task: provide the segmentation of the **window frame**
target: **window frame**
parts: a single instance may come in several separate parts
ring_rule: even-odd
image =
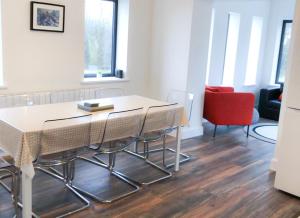
[[[279,75],[282,63],[282,57],[283,53],[282,55],[284,44],[284,37],[286,30],[287,24],[292,24],[293,22],[293,20],[283,20],[282,27],[280,43],[278,59],[277,64],[276,75],[275,80],[275,84],[280,84],[280,85],[284,83],[285,82],[279,82],[279,78],[281,76]]]
[[[118,0],[98,0],[101,1],[106,1],[113,2],[114,4],[113,15],[113,19],[112,38],[112,46],[111,65],[111,73],[102,74],[102,78],[112,77],[116,77],[116,72],[117,54],[117,44],[118,26]],[[89,77],[84,74],[84,79],[100,79],[97,77]]]

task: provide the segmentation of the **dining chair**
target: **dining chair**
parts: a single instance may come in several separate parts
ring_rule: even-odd
[[[194,94],[179,90],[171,90],[168,95],[167,97],[167,101],[171,104],[178,104],[183,105],[188,116],[188,120],[190,121],[193,107],[194,98]],[[162,162],[164,167],[167,168],[174,167],[175,163],[166,164],[166,160],[165,159],[167,150],[168,151],[173,153],[177,152],[173,149],[168,147],[167,148],[165,144],[166,142],[165,141],[168,135],[172,134],[172,132],[177,131],[178,127],[177,126],[173,127],[164,129],[162,139],[163,137],[163,143],[161,148],[159,148],[147,150],[148,157],[150,153],[162,152],[163,154]],[[180,153],[181,158],[179,162],[181,164],[187,162],[191,160],[191,156],[188,155],[183,153]],[[137,151],[136,152],[140,154],[142,153],[138,151]],[[177,133],[176,135],[176,142],[177,140]]]
[[[90,144],[91,115],[84,115],[80,116],[72,117],[44,121],[43,129],[40,135],[40,145],[36,150],[36,156],[33,164],[36,170],[38,170],[64,182],[65,187],[79,199],[83,202],[83,206],[75,210],[65,212],[58,217],[63,217],[81,211],[89,207],[90,202],[81,195],[72,187],[72,183],[75,173],[75,160],[77,156],[85,152]],[[56,166],[61,166],[63,170],[60,174],[57,170],[53,170]]]
[[[125,95],[125,90],[124,90],[120,88],[102,88],[100,89],[96,89],[95,92],[95,97],[98,98],[107,98],[123,96]]]
[[[103,203],[110,203],[120,199],[128,196],[140,190],[139,186],[135,185],[134,183],[127,179],[122,176],[121,173],[115,170],[116,158],[117,153],[123,151],[128,147],[136,142],[138,138],[139,134],[143,121],[143,108],[136,108],[136,109],[114,112],[109,113],[106,119],[105,124],[103,130],[99,135],[98,143],[90,146],[90,149],[95,152],[94,158],[96,159],[95,161],[85,157],[80,156],[80,159],[86,161],[90,163],[108,170],[111,176],[114,176],[122,182],[130,186],[130,190],[127,192],[122,191],[122,193],[112,196],[100,196],[89,191],[85,190],[85,188],[77,184],[75,179],[72,187],[96,200]],[[102,155],[107,153],[108,157],[108,163],[103,162],[97,155]]]
[[[15,217],[17,218],[21,217],[19,213],[18,206],[19,186],[19,181],[18,181],[20,177],[19,172],[19,170],[11,164],[6,161],[5,159],[0,157],[0,185],[2,185],[6,191],[7,190],[11,195],[11,196],[15,211]],[[11,187],[8,187],[2,180],[7,178],[11,178]]]
[[[136,143],[135,152],[127,150],[125,151],[129,154],[145,160],[147,164],[157,169],[165,175],[150,181],[142,182],[136,182],[142,185],[149,185],[160,181],[168,178],[172,176],[172,173],[166,170],[149,160],[149,153],[150,155],[149,144],[162,141],[163,145],[163,160],[165,160],[165,156],[166,134],[166,129],[174,129],[178,128],[178,123],[180,123],[179,118],[180,120],[180,113],[178,112],[179,108],[177,106],[177,102],[172,104],[153,106],[149,107],[146,114],[144,118],[143,126],[141,130],[139,140],[143,145],[143,150],[142,155],[138,151],[139,143]],[[133,178],[127,178],[134,181],[135,181]]]
[[[190,122],[191,118],[194,100],[194,94],[179,90],[171,90],[168,95],[167,98],[167,102],[171,103],[172,104],[177,103],[184,106],[185,108],[186,113],[188,117],[188,121]],[[175,163],[167,164],[166,163],[165,157],[166,151],[173,152],[171,153],[176,153],[175,149],[170,148],[166,148],[164,144],[162,148],[161,148],[149,150],[148,153],[163,152],[163,163],[164,167],[168,168],[172,167],[176,164]],[[188,155],[183,153],[180,153],[181,159],[179,162],[181,164],[187,162],[191,160],[191,156]],[[165,138],[174,131],[176,131],[178,127],[173,128],[165,129],[164,135],[165,134],[164,138]],[[176,138],[177,140],[177,135]]]

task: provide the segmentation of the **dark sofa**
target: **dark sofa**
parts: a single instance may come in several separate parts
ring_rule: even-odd
[[[281,105],[281,101],[279,100],[279,96],[280,96],[282,92],[282,88],[269,88],[267,89],[262,89],[260,92],[259,108],[258,108],[260,115],[260,117],[277,121],[279,120],[280,111]]]

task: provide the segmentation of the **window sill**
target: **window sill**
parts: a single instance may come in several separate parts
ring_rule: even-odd
[[[83,80],[81,83],[81,84],[86,85],[92,84],[105,83],[114,83],[129,82],[129,79],[123,78],[123,79],[112,77],[109,77],[105,78],[99,78],[95,79],[95,78],[88,79],[88,78]]]

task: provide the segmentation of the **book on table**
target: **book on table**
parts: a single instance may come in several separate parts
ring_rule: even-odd
[[[78,103],[78,108],[85,111],[91,112],[95,112],[104,110],[113,109],[115,105],[107,103],[90,102],[80,102],[82,103]]]

